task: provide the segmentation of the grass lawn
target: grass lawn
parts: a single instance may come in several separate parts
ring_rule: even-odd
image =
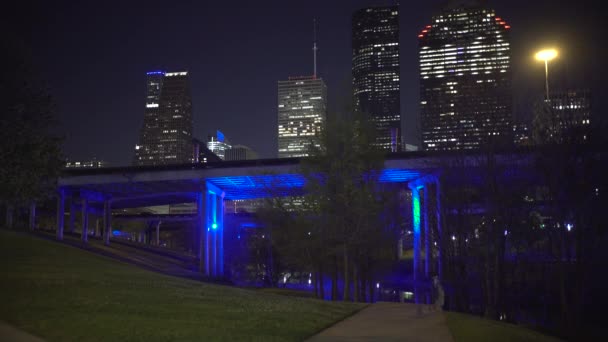
[[[456,342],[484,342],[488,341],[495,342],[529,341],[548,342],[555,342],[560,340],[540,333],[532,330],[514,325],[486,319],[470,315],[452,312],[446,312],[447,324]]]
[[[0,319],[18,328],[52,341],[61,340],[80,341],[104,340],[115,341],[138,340],[144,341],[161,340],[301,340],[364,306],[360,304],[328,302],[209,284],[157,274],[71,247],[16,232],[0,230]]]

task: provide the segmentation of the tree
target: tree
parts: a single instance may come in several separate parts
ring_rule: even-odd
[[[48,198],[56,188],[56,180],[63,165],[60,148],[61,139],[50,131],[55,126],[54,109],[50,95],[35,82],[33,74],[25,56],[24,49],[13,39],[2,40],[6,66],[0,77],[0,133],[0,202],[7,207],[7,224],[12,225],[12,211],[14,207],[28,204]]]

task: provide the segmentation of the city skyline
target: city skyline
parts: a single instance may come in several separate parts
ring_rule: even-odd
[[[126,7],[124,16],[114,17],[112,27],[90,19],[82,6],[40,6],[24,23],[31,23],[25,33],[39,33],[44,28],[45,34],[39,34],[32,55],[57,102],[57,112],[66,136],[65,149],[69,159],[84,159],[96,156],[108,161],[110,165],[128,165],[131,161],[142,114],[144,72],[160,68],[168,70],[189,69],[193,78],[193,112],[195,123],[194,136],[205,136],[219,127],[235,140],[260,152],[260,157],[271,157],[276,148],[276,143],[270,134],[277,128],[272,119],[276,112],[276,88],[271,84],[300,70],[303,75],[309,67],[310,19],[316,17],[319,23],[319,69],[329,87],[329,112],[333,113],[341,109],[340,98],[349,93],[350,53],[350,19],[355,10],[368,6],[385,5],[391,2],[355,1],[346,3],[319,4],[310,9],[296,8],[278,2],[264,6],[247,8],[250,13],[237,16],[234,27],[223,31],[217,20],[190,20],[203,13],[182,4],[174,9]],[[565,7],[553,8],[545,3],[534,3],[489,1],[490,5],[513,26],[514,62],[514,84],[518,92],[514,109],[515,115],[520,115],[529,101],[527,97],[542,89],[542,69],[531,58],[534,47],[552,43],[563,48],[565,55],[552,66],[553,78],[550,82],[560,89],[560,82],[574,84],[571,88],[590,88],[594,99],[602,98],[603,89],[597,90],[598,81],[579,82],[590,77],[589,70],[601,62],[605,49],[592,43],[599,35],[592,22],[599,20],[599,11],[577,11],[587,16],[582,19],[570,18],[569,14],[588,5],[583,2],[570,3]],[[431,4],[401,4],[401,97],[406,143],[417,143],[418,105],[417,34],[429,21],[441,0]],[[169,22],[183,22],[174,26],[172,33],[162,33],[157,39],[137,39],[147,30],[143,27],[127,35],[128,39],[115,39],[142,21],[131,23],[127,18],[136,11],[143,10],[141,17],[145,19],[162,13]],[[255,11],[269,11],[268,22],[255,21]],[[113,9],[110,3],[96,9],[102,14]],[[67,30],[75,25],[82,26],[78,33]],[[225,13],[220,5],[214,5],[215,13]],[[239,101],[227,101],[233,94],[239,94]],[[108,131],[113,135],[110,143],[106,141]],[[272,31],[273,27],[282,27],[284,32]],[[158,44],[164,45],[163,49],[151,48]],[[243,27],[252,28],[247,32],[241,32]],[[243,124],[229,125],[242,119]],[[84,39],[88,35],[97,39]]]

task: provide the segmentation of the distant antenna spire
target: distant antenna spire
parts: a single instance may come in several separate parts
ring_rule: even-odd
[[[313,52],[314,68],[313,77],[316,78],[317,74],[317,50],[318,50],[316,42],[316,19],[313,19]]]

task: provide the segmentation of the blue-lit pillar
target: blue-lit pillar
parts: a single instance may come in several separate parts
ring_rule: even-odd
[[[57,215],[56,236],[57,240],[63,240],[64,228],[64,222],[65,200],[65,190],[61,188],[58,190],[57,207]]]
[[[75,231],[75,224],[76,210],[76,206],[74,202],[75,200],[73,195],[72,198],[70,201],[70,208],[69,227],[69,231],[70,233],[74,233]]]
[[[206,275],[216,277],[224,277],[224,234],[223,230],[224,226],[224,199],[225,195],[222,190],[210,183],[206,183],[205,189],[203,197],[205,198],[204,205],[202,204],[201,209],[204,213],[205,241],[205,255]]]
[[[197,206],[197,215],[195,227],[196,233],[195,235],[197,239],[197,254],[199,261],[199,272],[209,275],[208,259],[207,254],[208,252],[207,239],[206,214],[206,207],[207,193],[206,188],[203,184],[203,189],[196,194]]]
[[[29,218],[29,229],[31,230],[35,230],[36,226],[36,203],[37,202],[33,201],[31,203],[30,201]]]
[[[432,252],[430,247],[429,214],[428,216],[429,202],[429,195],[428,186],[423,187],[423,198],[422,202],[424,227],[425,261],[424,267],[425,277],[428,281],[430,269],[430,262],[432,258]]]
[[[14,207],[9,203],[7,203],[6,210],[6,225],[8,228],[12,228],[13,224],[13,213]]]
[[[217,276],[218,254],[218,237],[217,214],[217,197],[214,192],[210,192],[211,201],[212,205],[210,206],[211,210],[211,226],[213,251],[212,256],[212,274],[215,278]]]
[[[218,276],[223,277],[224,275],[224,201],[225,193],[221,192],[217,197],[218,203],[216,212],[216,216],[218,228],[218,232],[219,246],[218,251],[219,249],[218,272],[219,270]]]
[[[162,222],[163,221],[159,220],[156,225],[156,245],[157,247],[160,246],[160,227]]]
[[[420,196],[419,192],[420,186],[416,185],[410,185],[411,192],[412,196],[412,220],[413,224],[414,244],[414,250],[413,273],[413,278],[415,289],[415,302],[419,304],[418,278],[420,258]]]
[[[81,200],[82,227],[81,236],[81,240],[85,243],[89,242],[88,241],[88,199],[84,196]]]
[[[103,220],[103,224],[104,234],[103,239],[106,246],[110,245],[110,237],[112,233],[111,230],[111,220],[112,216],[111,209],[111,201],[107,198],[105,201],[104,199]]]
[[[441,198],[440,183],[438,178],[439,177],[435,178],[436,198],[436,212],[437,230],[438,234],[437,239],[438,246],[437,250],[438,252],[437,259],[438,265],[438,269],[437,273],[440,280],[443,280],[442,275],[442,251],[441,253],[443,247],[442,242],[443,241],[442,236],[442,226],[441,215],[442,211],[441,206]]]
[[[204,191],[205,204],[204,211],[205,211],[204,218],[204,226],[203,224],[205,235],[205,268],[207,277],[212,275],[211,264],[211,247],[212,249],[211,241],[212,241],[211,237],[210,212],[209,208],[212,206],[210,194],[205,186]]]
[[[425,256],[424,265],[425,279],[428,283],[429,278],[430,268],[430,262],[432,259],[432,251],[430,247],[430,240],[429,217],[428,213],[429,209],[429,196],[428,185],[425,185],[423,189],[423,197],[422,204],[423,210],[424,232]],[[431,304],[430,291],[425,291],[426,304]]]

